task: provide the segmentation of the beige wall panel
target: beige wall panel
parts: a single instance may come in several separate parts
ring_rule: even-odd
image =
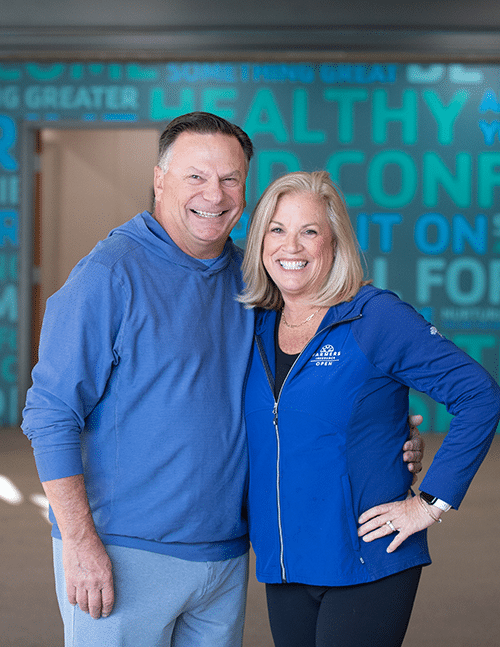
[[[140,211],[151,208],[153,191],[153,169],[156,162],[158,133],[155,129],[103,130],[61,130],[43,130],[42,177],[42,258],[41,276],[43,301],[62,285],[75,264],[91,250],[98,241],[106,237],[110,230],[128,220]]]

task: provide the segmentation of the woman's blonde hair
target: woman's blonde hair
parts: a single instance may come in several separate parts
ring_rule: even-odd
[[[297,194],[311,194],[319,197],[325,204],[327,218],[332,231],[334,244],[334,261],[324,284],[311,305],[322,306],[331,306],[352,299],[363,285],[369,282],[363,280],[363,273],[358,245],[346,208],[343,196],[333,183],[325,170],[310,173],[295,172],[282,176],[269,185],[262,195],[254,210],[249,230],[245,255],[242,267],[246,287],[238,299],[249,308],[257,307],[279,310],[284,304],[282,295],[263,265],[262,256],[264,238],[276,210],[279,199],[284,195]]]

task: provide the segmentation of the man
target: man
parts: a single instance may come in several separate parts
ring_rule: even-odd
[[[248,538],[243,506],[246,481],[246,447],[242,418],[242,390],[253,333],[253,314],[234,300],[243,287],[239,268],[242,254],[228,237],[245,207],[245,182],[253,150],[250,139],[240,128],[208,113],[190,113],[172,121],[160,138],[160,159],[154,173],[155,214],[144,212],[115,230],[75,267],[63,288],[48,300],[40,344],[40,359],[33,372],[33,385],[28,393],[23,428],[33,445],[39,474],[52,509],[56,585],[67,645],[91,647],[174,645],[178,647],[234,647],[241,645],[246,591]],[[419,453],[405,458],[419,461]]]

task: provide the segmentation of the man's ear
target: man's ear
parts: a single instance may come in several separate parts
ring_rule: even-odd
[[[164,178],[164,172],[159,166],[155,166],[154,171],[154,192],[156,199],[163,192]]]

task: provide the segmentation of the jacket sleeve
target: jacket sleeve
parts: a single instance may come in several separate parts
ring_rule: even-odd
[[[119,360],[120,331],[125,299],[123,287],[106,266],[85,259],[76,266],[64,286],[48,299],[42,327],[39,350],[39,360],[32,373],[33,383],[27,394],[22,427],[24,432],[31,441],[40,478],[44,481],[76,475],[83,472],[80,444],[80,434],[85,424],[85,419],[102,397],[112,368]]]
[[[362,319],[353,326],[353,333],[359,346],[369,361],[386,375],[399,382],[427,394],[438,402],[445,404],[447,409],[453,416],[449,431],[422,481],[421,489],[458,508],[476,472],[489,449],[500,418],[500,388],[488,372],[458,347],[444,337],[409,305],[390,293],[384,293],[373,298],[364,306]]]

